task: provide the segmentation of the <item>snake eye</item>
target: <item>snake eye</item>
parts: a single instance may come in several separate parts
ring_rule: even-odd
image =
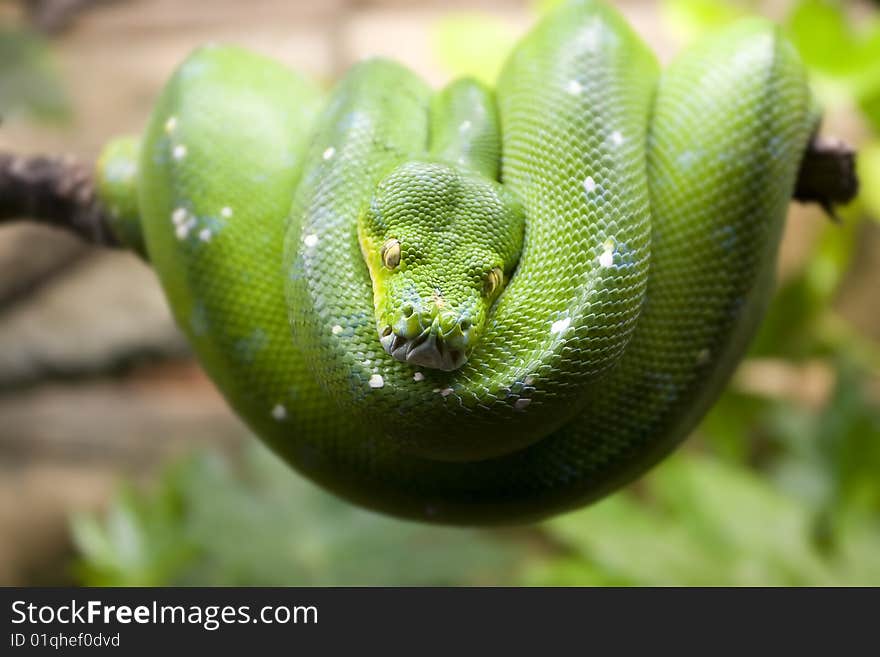
[[[380,254],[383,262],[386,268],[393,270],[399,265],[401,258],[401,247],[400,242],[396,239],[393,238],[386,241],[381,248]]]
[[[500,267],[495,267],[489,272],[484,281],[483,287],[484,295],[488,297],[493,295],[501,285],[503,278],[503,273]]]

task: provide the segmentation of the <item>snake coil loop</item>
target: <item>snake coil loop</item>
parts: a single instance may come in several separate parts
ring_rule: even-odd
[[[387,512],[435,522],[482,523],[532,520],[594,500],[637,476],[679,443],[711,405],[744,352],[766,306],[781,229],[807,138],[816,122],[802,64],[774,25],[757,19],[739,22],[686,50],[665,71],[616,11],[597,0],[570,0],[544,18],[512,51],[495,90],[461,79],[435,94],[416,74],[393,62],[372,59],[354,66],[327,97],[306,80],[272,60],[233,47],[209,47],[192,53],[168,82],[138,149],[133,140],[111,144],[100,162],[101,191],[108,206],[119,209],[120,236],[147,255],[199,359],[231,404],[265,442],[305,475],[356,502]],[[136,167],[118,165],[139,153]]]

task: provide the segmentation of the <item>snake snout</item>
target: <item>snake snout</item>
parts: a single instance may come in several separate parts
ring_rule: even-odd
[[[404,317],[394,326],[387,324],[380,328],[380,341],[387,353],[399,361],[445,371],[450,371],[460,368],[467,360],[468,345],[470,345],[473,325],[469,318],[452,316],[451,314],[435,315],[431,318],[425,318],[429,323],[418,317],[404,313]]]

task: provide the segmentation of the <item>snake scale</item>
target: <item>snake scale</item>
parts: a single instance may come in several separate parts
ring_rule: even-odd
[[[515,47],[493,89],[466,78],[435,92],[413,72],[392,61],[371,58],[354,65],[329,94],[279,63],[236,47],[212,46],[194,51],[167,83],[143,137],[112,140],[98,163],[99,189],[121,239],[148,259],[201,363],[239,415],[270,447],[304,475],[350,500],[376,510],[431,522],[467,524],[528,522],[593,501],[638,476],[682,440],[716,399],[755,331],[768,300],[781,230],[800,162],[817,117],[798,55],[773,24],[755,18],[739,22],[686,49],[661,73],[654,56],[614,9],[599,1],[571,0],[551,12]]]

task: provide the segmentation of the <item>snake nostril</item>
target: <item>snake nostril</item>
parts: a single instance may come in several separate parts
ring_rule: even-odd
[[[464,332],[468,330],[471,326],[472,324],[470,320],[466,318],[463,318],[459,323],[462,331]]]
[[[414,312],[413,307],[411,304],[407,304],[403,306],[402,311],[404,317],[408,318],[412,316],[413,312]]]
[[[392,327],[389,325],[383,329],[382,333],[382,337],[386,337],[390,335],[392,332]]]

